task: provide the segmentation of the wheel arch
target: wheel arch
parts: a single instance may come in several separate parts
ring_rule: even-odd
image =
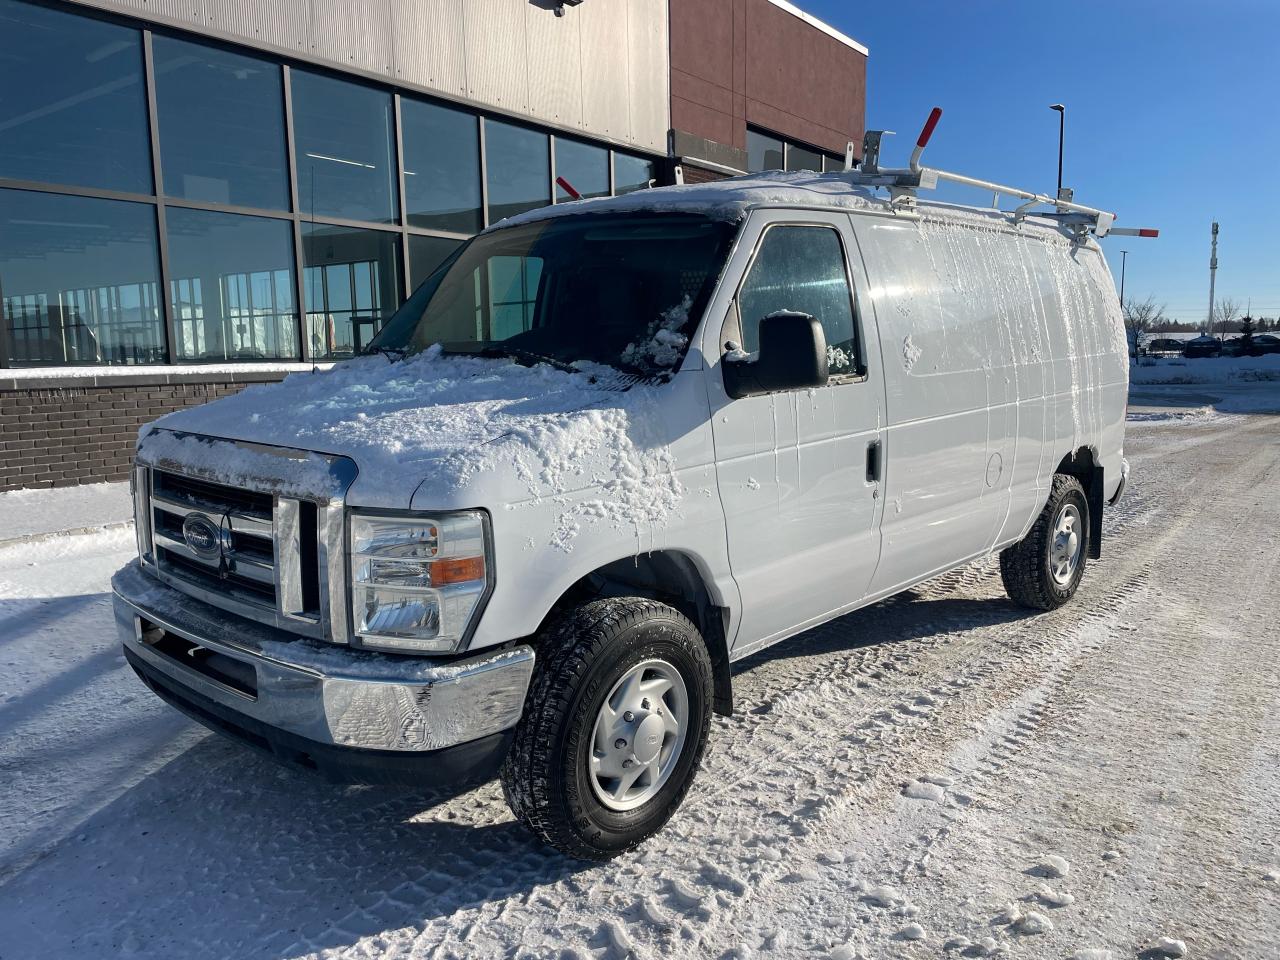
[[[1088,557],[1095,560],[1101,558],[1102,521],[1105,502],[1105,474],[1095,447],[1083,446],[1063,457],[1056,468],[1055,473],[1073,476],[1079,481],[1084,489],[1089,510],[1089,532]]]
[[[731,675],[728,651],[729,608],[718,604],[705,576],[693,558],[681,551],[665,550],[623,557],[600,566],[581,577],[565,590],[552,606],[538,629],[541,634],[550,621],[571,607],[594,600],[614,596],[641,596],[667,603],[688,617],[699,628],[712,661],[714,690],[713,710],[719,715],[731,716],[733,708]]]

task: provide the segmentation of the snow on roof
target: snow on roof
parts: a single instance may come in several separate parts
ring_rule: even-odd
[[[659,187],[641,190],[619,196],[575,201],[541,208],[501,221],[488,229],[494,229],[583,213],[683,212],[703,214],[713,219],[736,221],[741,219],[750,207],[763,204],[812,206],[817,205],[863,209],[881,202],[868,190],[832,176],[802,171],[772,171],[701,184]]]
[[[520,214],[491,225],[486,232],[550,219],[581,214],[650,213],[696,213],[716,220],[737,221],[743,219],[751,208],[760,206],[833,208],[853,210],[894,211],[886,196],[876,194],[874,189],[854,183],[839,172],[822,174],[806,171],[769,171],[702,184],[655,187],[617,196],[561,203]],[[1010,211],[922,200],[915,205],[915,212],[929,220],[989,228],[1010,226]],[[1060,237],[1069,236],[1056,222],[1030,215],[1022,222]]]

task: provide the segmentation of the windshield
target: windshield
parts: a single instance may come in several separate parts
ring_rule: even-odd
[[[675,369],[685,351],[693,324],[704,309],[724,263],[736,226],[693,215],[583,215],[525,224],[480,235],[460,249],[415,291],[370,345],[370,350],[409,354],[439,343],[446,352],[509,356],[526,363],[547,362],[561,367],[585,360],[650,374]]]

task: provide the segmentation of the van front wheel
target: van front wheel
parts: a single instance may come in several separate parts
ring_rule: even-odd
[[[603,861],[633,848],[661,829],[683,800],[704,752],[710,724],[712,696],[712,668],[706,646],[694,625],[675,609],[651,599],[615,598],[588,603],[564,615],[538,643],[536,665],[525,709],[501,772],[504,794],[513,812],[539,839],[573,857]]]
[[[1027,536],[1020,542],[1004,550],[1000,556],[1001,574],[1007,593],[1016,604],[1033,609],[1052,610],[1067,602],[1075,594],[1084,572],[1088,555],[1090,522],[1088,502],[1080,482],[1073,476],[1056,473],[1048,501]]]

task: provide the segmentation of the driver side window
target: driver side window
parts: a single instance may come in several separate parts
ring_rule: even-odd
[[[861,375],[864,371],[843,247],[839,233],[833,227],[783,224],[769,227],[763,237],[750,270],[739,292],[738,303],[743,349],[751,353],[759,348],[758,330],[761,319],[779,311],[794,311],[813,315],[823,327],[828,347],[828,365],[831,376]]]

